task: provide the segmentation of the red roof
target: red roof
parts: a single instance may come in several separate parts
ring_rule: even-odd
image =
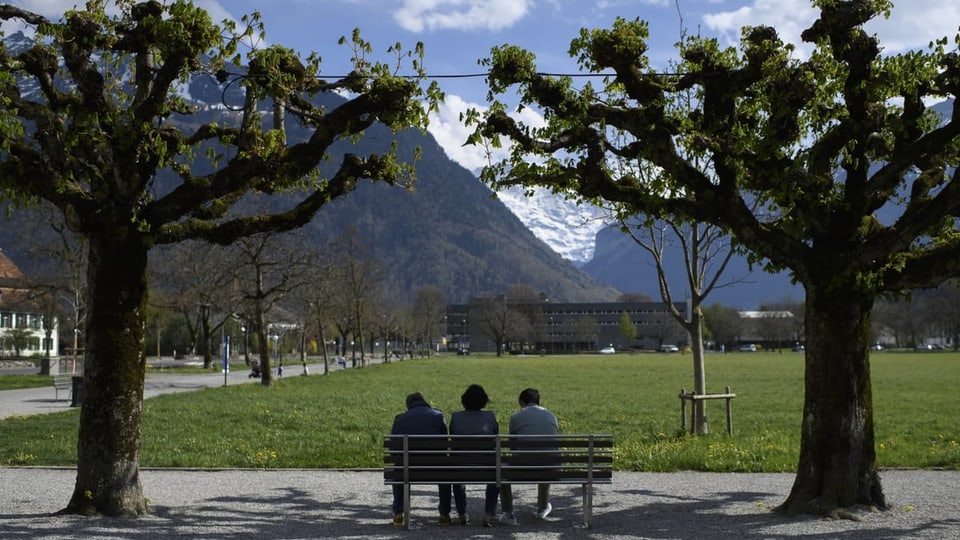
[[[17,279],[22,279],[25,277],[21,270],[8,258],[3,253],[2,249],[0,249],[0,278]]]

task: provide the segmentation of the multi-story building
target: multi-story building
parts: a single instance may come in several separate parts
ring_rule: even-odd
[[[52,316],[45,317],[40,303],[30,287],[24,274],[0,249],[0,357],[5,358],[16,356],[25,357],[42,356],[48,352],[55,356],[59,348],[56,321]],[[47,318],[52,318],[51,332],[46,332]]]
[[[501,296],[475,299],[468,304],[448,305],[446,313],[447,350],[496,352],[497,340],[501,341],[506,352],[539,353],[552,353],[595,352],[602,348],[613,347],[619,350],[638,349],[658,350],[663,344],[673,344],[682,348],[690,342],[687,333],[671,315],[666,304],[655,302],[573,303],[536,302],[511,303]],[[685,314],[685,304],[677,304],[678,308]]]

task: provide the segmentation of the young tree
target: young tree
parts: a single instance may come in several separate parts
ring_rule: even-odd
[[[77,482],[65,512],[137,515],[147,511],[139,475],[141,408],[145,367],[142,355],[147,298],[146,271],[150,247],[194,238],[224,245],[255,232],[289,230],[306,224],[326,203],[353,190],[361,178],[397,183],[409,177],[410,169],[396,160],[395,149],[365,156],[346,154],[329,177],[321,178],[316,168],[336,142],[352,139],[377,122],[393,129],[423,126],[439,95],[434,86],[424,92],[419,78],[395,75],[393,70],[410,60],[416,75],[422,65],[420,44],[412,52],[390,47],[396,57],[390,65],[370,62],[371,46],[355,31],[352,38],[340,40],[353,48],[355,70],[339,81],[318,79],[319,56],[312,54],[304,61],[291,50],[277,45],[238,54],[239,47],[265,37],[257,15],[216,25],[205,11],[186,0],[131,2],[117,2],[117,15],[107,14],[104,1],[87,2],[87,10],[71,10],[55,21],[10,4],[0,4],[0,21],[20,20],[37,28],[37,41],[24,51],[0,50],[0,195],[22,201],[47,200],[62,213],[68,226],[87,240],[89,258],[84,393],[79,423]],[[243,98],[226,125],[188,103],[179,87],[193,76],[211,77],[211,73]],[[281,199],[242,215],[236,205],[255,193]],[[312,95],[340,90],[352,97],[329,109],[315,105]],[[283,117],[291,116],[308,136],[301,142],[287,142]],[[265,129],[260,103],[275,104],[274,129]],[[203,168],[190,166],[203,155]]]
[[[694,392],[699,395],[706,395],[706,376],[703,340],[703,304],[706,298],[716,287],[730,284],[719,281],[734,253],[734,248],[729,236],[718,227],[708,223],[686,223],[669,219],[645,220],[633,224],[627,216],[620,223],[635,242],[650,255],[654,262],[657,273],[660,296],[671,314],[690,336],[693,364]],[[677,242],[686,280],[685,290],[689,304],[689,310],[680,310],[674,302],[674,291],[667,279],[668,273],[665,267],[665,249],[673,243]],[[694,400],[692,408],[693,431],[700,436],[710,433],[705,400]]]
[[[508,114],[506,105],[495,102],[482,118],[476,112],[469,117],[480,122],[472,140],[508,138],[513,142],[509,159],[486,168],[482,176],[494,185],[546,186],[554,190],[614,202],[635,214],[664,215],[719,225],[772,269],[788,269],[805,288],[806,367],[804,408],[797,478],[781,510],[790,513],[831,514],[859,504],[887,508],[876,459],[868,348],[871,306],[882,292],[933,286],[960,272],[960,241],[954,217],[960,212],[960,173],[956,167],[960,142],[960,107],[955,100],[942,118],[928,107],[929,100],[956,96],[960,86],[960,63],[944,38],[926,51],[881,57],[878,41],[864,31],[863,24],[892,7],[887,0],[814,0],[820,16],[801,36],[815,47],[809,59],[798,59],[771,27],[744,28],[739,51],[721,48],[716,40],[692,37],[680,43],[681,63],[669,75],[651,70],[647,56],[647,23],[617,19],[610,30],[583,30],[569,50],[589,73],[611,73],[599,89],[590,84],[575,89],[572,78],[538,74],[532,54],[512,45],[495,48],[487,62],[492,96],[517,86],[521,105],[542,107],[547,122],[541,126],[522,125]],[[883,224],[874,214],[888,202],[901,203],[899,215]],[[672,104],[692,89],[698,94],[693,106],[680,111]],[[640,178],[634,170],[660,171],[656,176]],[[694,159],[710,165],[709,174],[695,166]],[[634,169],[614,164],[622,160],[640,164]]]

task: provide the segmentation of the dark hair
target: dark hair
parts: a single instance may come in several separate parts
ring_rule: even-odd
[[[483,387],[477,384],[470,384],[461,397],[461,403],[466,410],[481,410],[490,401]]]
[[[407,408],[411,408],[415,403],[420,402],[427,403],[422,393],[418,392],[413,392],[406,397],[406,404]]]
[[[520,403],[525,404],[533,404],[540,405],[540,394],[538,390],[533,388],[525,388],[520,394],[519,399]]]

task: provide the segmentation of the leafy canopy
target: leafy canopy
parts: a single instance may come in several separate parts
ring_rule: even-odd
[[[886,0],[818,0],[821,16],[801,37],[815,48],[805,60],[770,27],[744,27],[739,48],[722,48],[715,39],[687,36],[678,45],[680,60],[669,74],[654,70],[646,56],[647,23],[617,19],[610,29],[582,30],[569,51],[585,72],[596,73],[603,84],[575,87],[569,78],[539,74],[533,54],[511,45],[494,48],[489,59],[490,110],[469,112],[466,120],[476,127],[469,141],[507,148],[509,157],[486,167],[482,178],[493,186],[540,186],[588,200],[617,203],[623,214],[667,215],[720,226],[773,268],[790,268],[803,284],[835,282],[876,292],[931,285],[960,272],[960,244],[955,217],[960,213],[960,179],[956,168],[960,146],[960,113],[955,100],[941,106],[947,113],[939,116],[929,104],[956,97],[960,86],[959,38],[938,40],[925,50],[883,56],[877,39],[863,31],[863,23],[892,9]],[[527,125],[515,119],[507,100],[542,113],[544,125]],[[900,205],[896,217],[882,224],[875,215],[886,205]]]

